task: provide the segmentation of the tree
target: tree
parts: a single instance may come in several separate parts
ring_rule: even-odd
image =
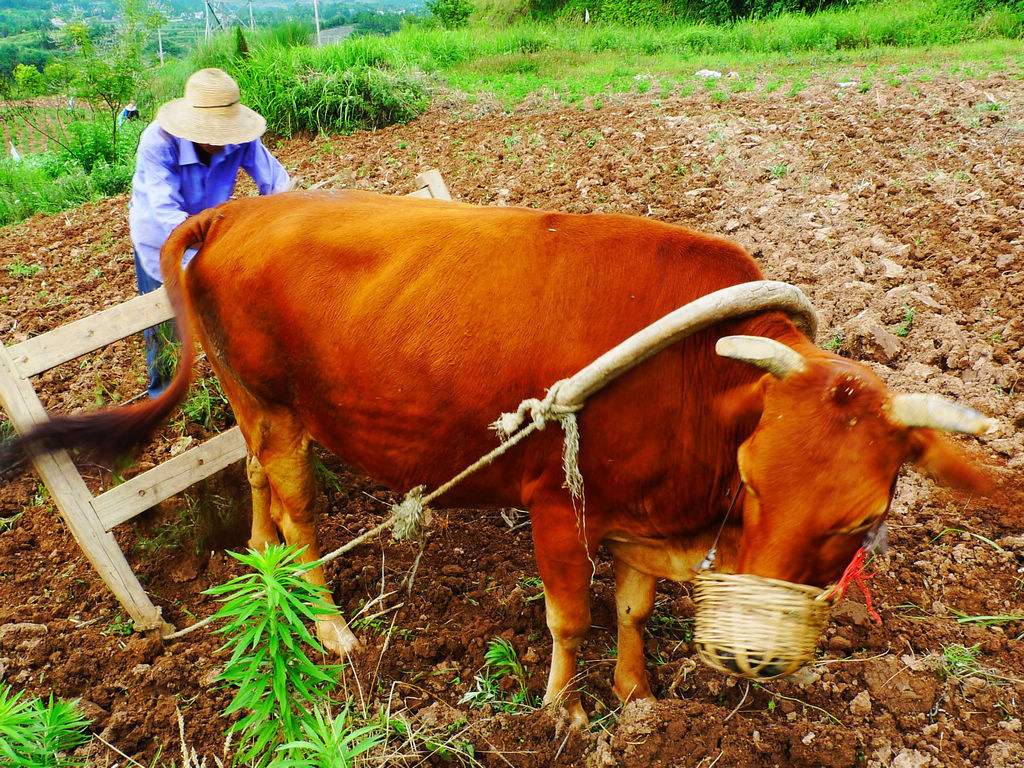
[[[147,0],[121,0],[121,18],[111,37],[104,41],[96,41],[85,23],[78,20],[66,26],[66,40],[71,54],[63,68],[69,94],[110,115],[111,145],[117,147],[118,114],[125,104],[135,99],[149,77],[143,58],[143,51],[149,36],[166,21],[161,14],[149,7]]]
[[[465,25],[473,10],[473,6],[470,0],[428,0],[426,6],[430,13],[435,18],[446,28],[453,28]]]
[[[150,7],[147,0],[120,0],[121,17],[110,33],[104,36],[81,19],[65,25],[60,42],[67,55],[59,59],[50,61],[41,72],[35,67],[18,64],[13,72],[14,88],[10,96],[17,100],[49,93],[63,93],[89,105],[94,109],[109,115],[109,161],[114,161],[117,151],[118,116],[124,105],[135,99],[147,81],[148,69],[143,58],[144,47],[151,33],[165,22],[161,14]],[[61,135],[36,118],[24,102],[12,101],[8,110],[78,159],[86,171],[90,171],[95,148],[87,149],[66,135],[62,123],[57,121]]]

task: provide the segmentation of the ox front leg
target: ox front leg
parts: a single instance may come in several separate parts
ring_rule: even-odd
[[[625,703],[635,699],[652,697],[647,675],[644,654],[644,629],[653,609],[655,594],[655,578],[639,571],[616,557],[614,563],[616,586],[616,600],[618,635],[618,652],[614,680],[614,690],[619,699]]]
[[[575,724],[586,725],[588,719],[580,700],[580,694],[573,684],[578,672],[577,664],[578,650],[591,624],[589,597],[593,550],[583,543],[576,526],[572,508],[567,510],[532,512],[535,549],[539,572],[544,585],[547,624],[553,641],[551,668],[544,700],[545,704],[561,703]]]
[[[266,443],[259,457],[272,490],[271,513],[274,522],[288,544],[305,549],[298,559],[306,564],[320,558],[314,527],[317,487],[312,468],[308,437],[296,430],[287,434],[275,423],[276,431]],[[340,613],[340,611],[316,621],[316,635],[327,651],[342,657],[360,646],[359,642]],[[327,586],[322,567],[316,567],[306,574],[307,581],[325,587],[325,599],[328,604],[334,605],[330,590]]]

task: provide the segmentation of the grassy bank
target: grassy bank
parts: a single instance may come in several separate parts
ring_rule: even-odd
[[[988,58],[1019,54],[1024,30],[1024,13],[1003,5],[984,12],[956,0],[885,1],[812,14],[790,14],[726,25],[688,24],[655,27],[522,21],[500,29],[480,24],[452,31],[415,23],[388,37],[365,36],[322,49],[257,41],[245,57],[233,52],[229,40],[199,49],[159,77],[159,100],[179,92],[188,73],[201,66],[220,66],[235,74],[249,103],[264,114],[274,132],[289,135],[298,130],[325,132],[377,127],[410,119],[426,107],[431,84],[438,83],[471,93],[490,92],[510,104],[539,89],[549,89],[571,100],[605,90],[622,91],[636,87],[636,75],[681,79],[701,68],[755,68],[879,61],[896,49],[910,49],[904,58],[929,57],[921,48],[945,47],[941,55],[959,59],[961,45],[968,56]]]
[[[895,83],[912,70],[921,78],[956,69],[960,74],[971,75],[1000,68],[1024,69],[1024,10],[998,5],[982,12],[967,0],[885,0],[811,14],[791,14],[724,25],[676,24],[657,27],[520,21],[505,27],[479,23],[454,31],[415,22],[390,37],[363,36],[324,48],[311,48],[311,30],[303,25],[287,25],[249,35],[241,43],[234,32],[220,36],[159,70],[141,104],[144,117],[151,115],[158,104],[181,95],[186,77],[199,67],[223,67],[238,79],[245,102],[266,116],[272,133],[284,135],[370,129],[411,120],[428,107],[432,92],[445,88],[494,97],[511,106],[538,90],[556,94],[569,103],[606,93],[653,90],[663,96],[707,87],[711,99],[726,100],[735,91],[785,88],[795,95],[813,75],[826,71],[844,79],[856,79],[863,90],[877,82]],[[0,161],[0,225],[19,220],[37,211],[52,212],[122,189],[131,180],[131,151],[111,154],[94,169],[91,163],[75,163],[51,155],[30,158],[23,162]],[[701,82],[693,73],[703,68],[736,71],[737,76]]]

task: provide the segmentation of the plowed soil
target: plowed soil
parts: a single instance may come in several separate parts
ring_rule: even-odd
[[[282,142],[275,151],[302,180],[406,193],[418,171],[438,167],[456,199],[483,204],[635,213],[727,235],[751,249],[771,278],[794,282],[809,294],[823,319],[818,342],[870,363],[894,390],[936,392],[1000,418],[1002,430],[977,442],[982,453],[1019,480],[1024,462],[1024,234],[1024,79],[1004,71],[982,79],[910,75],[863,92],[821,77],[797,95],[760,86],[719,103],[702,93],[686,97],[623,96],[577,107],[540,100],[509,114],[452,98],[412,124],[371,133]],[[872,624],[858,594],[836,606],[815,662],[794,677],[750,687],[696,663],[690,633],[690,587],[663,584],[647,647],[656,700],[620,707],[610,689],[615,639],[610,563],[600,561],[594,591],[594,621],[581,668],[592,728],[570,731],[557,712],[504,713],[459,703],[483,665],[485,645],[496,636],[510,640],[528,670],[531,694],[542,693],[550,652],[526,517],[513,511],[438,511],[411,594],[395,593],[372,610],[403,605],[360,627],[369,650],[355,662],[361,686],[348,685],[371,708],[387,703],[424,728],[458,727],[487,766],[885,767],[1024,767],[1021,706],[1024,686],[1024,545],[1020,511],[951,496],[908,468],[892,509],[890,547],[870,584],[884,624]],[[118,605],[93,573],[30,469],[8,473],[0,497],[0,623],[0,679],[31,693],[83,698],[98,737],[83,750],[92,766],[129,765],[112,747],[147,765],[160,752],[178,755],[177,707],[185,719],[188,741],[203,755],[222,753],[228,693],[216,685],[218,637],[202,630],[168,646],[130,633]],[[0,333],[10,344],[131,297],[135,290],[124,198],[118,198],[0,230]],[[223,551],[245,545],[248,494],[240,465],[116,531],[130,560],[167,619],[181,627],[211,613],[215,603],[201,591],[242,571]],[[130,339],[41,376],[36,383],[48,410],[63,411],[129,399],[143,390],[141,341]],[[380,593],[397,589],[416,556],[416,546],[381,539],[328,566],[335,598],[349,616]],[[337,480],[325,487],[321,545],[332,550],[383,519],[393,495],[324,455]],[[141,459],[143,467],[231,423],[230,412],[220,407],[206,425],[176,417]],[[115,481],[110,467],[81,465],[94,491]],[[41,266],[37,273],[17,278],[14,264]],[[422,751],[424,764],[449,764],[442,755]],[[960,645],[975,655],[967,664],[954,664]]]

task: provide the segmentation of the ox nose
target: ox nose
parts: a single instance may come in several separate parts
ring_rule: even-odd
[[[765,680],[786,674],[788,665],[783,659],[773,658],[764,663],[760,663],[748,670],[740,666],[734,653],[719,651],[718,656],[721,663],[732,672],[744,678],[751,678]]]

